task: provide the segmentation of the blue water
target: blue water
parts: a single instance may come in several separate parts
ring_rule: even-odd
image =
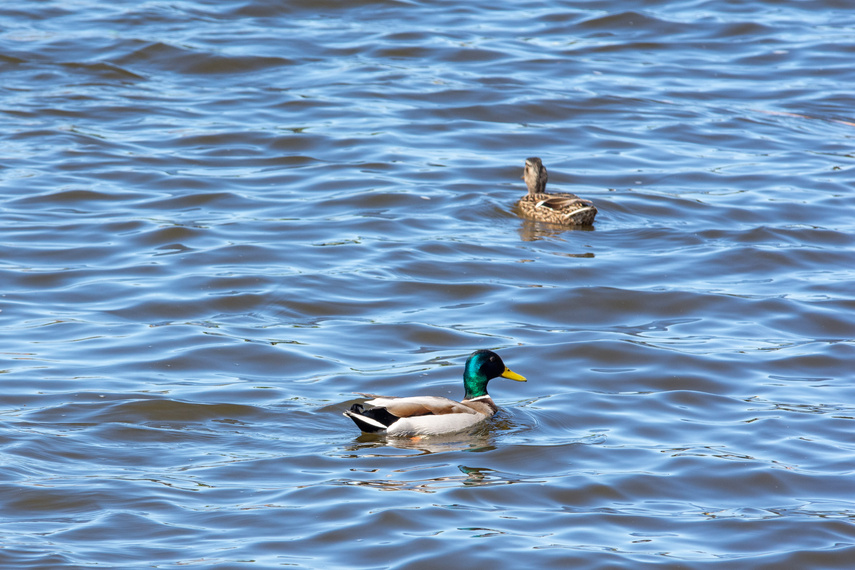
[[[0,284],[0,565],[4,568],[505,568],[849,568],[855,555],[855,372],[855,196],[853,192],[855,11],[845,2],[700,1],[470,2],[99,2],[22,2],[0,11]],[[495,349],[528,383],[494,380],[489,387],[501,413],[474,433],[439,439],[403,440],[363,435],[340,413],[363,399],[354,392],[462,398],[462,363],[477,348]],[[526,156],[542,157],[552,188],[595,201],[600,213],[592,229],[569,229],[521,220],[512,205],[526,190],[519,176]]]

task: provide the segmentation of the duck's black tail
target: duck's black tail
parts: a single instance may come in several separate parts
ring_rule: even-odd
[[[371,433],[385,432],[388,427],[400,418],[391,414],[384,407],[377,407],[367,410],[360,404],[353,404],[349,410],[344,412],[344,415],[352,419],[357,426],[364,432]]]

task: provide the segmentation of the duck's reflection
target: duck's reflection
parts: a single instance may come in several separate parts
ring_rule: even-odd
[[[377,448],[379,452],[383,448],[391,447],[397,449],[414,450],[426,454],[454,451],[460,451],[481,452],[495,449],[493,437],[488,430],[481,429],[471,433],[460,433],[443,436],[417,437],[394,437],[364,433],[355,439],[354,445],[348,446],[349,450],[354,451]],[[379,455],[393,455],[380,453]]]
[[[544,483],[546,480],[530,478],[524,475],[499,471],[487,468],[458,465],[457,468],[462,475],[452,475],[428,478],[410,479],[393,479],[394,474],[399,473],[406,470],[394,470],[386,479],[339,479],[338,484],[368,487],[386,491],[413,491],[427,493],[434,493],[444,489],[465,486],[469,487],[503,485],[521,483]],[[423,465],[420,469],[424,469]]]
[[[407,462],[406,457],[422,457],[433,454],[464,452],[480,453],[497,449],[495,428],[502,425],[498,424],[491,429],[485,426],[470,433],[460,433],[443,437],[405,438],[396,438],[366,434],[361,435],[345,448],[349,457],[362,459],[371,458],[384,458],[382,463],[371,462],[370,466],[363,465],[350,470],[355,475],[360,472],[372,478],[362,479],[357,476],[337,480],[338,484],[369,487],[389,491],[410,491],[433,493],[443,489],[465,486],[487,486],[528,482],[544,482],[521,474],[504,472],[480,466],[456,465],[457,472],[448,474],[454,463],[442,462],[425,462],[423,458],[413,462]],[[394,458],[404,458],[404,463],[396,462],[397,467],[390,470],[385,476],[381,476],[379,466]],[[455,458],[460,459],[460,455],[450,455]]]
[[[557,224],[527,220],[523,220],[518,228],[518,232],[522,241],[536,241],[544,239],[557,237],[566,232],[573,231],[595,231],[594,226],[562,226]],[[594,257],[594,253],[585,253],[583,254],[575,254],[574,257]]]

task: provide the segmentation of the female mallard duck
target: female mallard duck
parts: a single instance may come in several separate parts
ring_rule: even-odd
[[[523,177],[528,188],[528,194],[519,200],[519,209],[525,217],[533,220],[565,225],[591,225],[597,213],[597,209],[592,202],[582,199],[572,193],[558,193],[550,194],[546,193],[546,185],[548,178],[547,170],[540,158],[532,157],[526,159]]]
[[[487,393],[487,384],[492,378],[501,377],[524,382],[526,378],[510,370],[496,353],[488,350],[478,350],[471,354],[465,364],[463,378],[465,393],[462,403],[443,397],[427,396],[405,397],[385,397],[368,394],[361,394],[372,399],[366,402],[374,407],[365,410],[362,404],[355,404],[343,414],[350,417],[363,432],[385,434],[391,436],[415,436],[448,434],[465,430],[494,415],[499,409]]]

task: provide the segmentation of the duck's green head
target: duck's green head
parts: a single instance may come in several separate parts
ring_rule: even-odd
[[[493,378],[501,377],[524,382],[526,378],[510,370],[496,353],[488,350],[478,350],[471,354],[465,363],[464,374],[465,400],[487,395],[487,383]]]

